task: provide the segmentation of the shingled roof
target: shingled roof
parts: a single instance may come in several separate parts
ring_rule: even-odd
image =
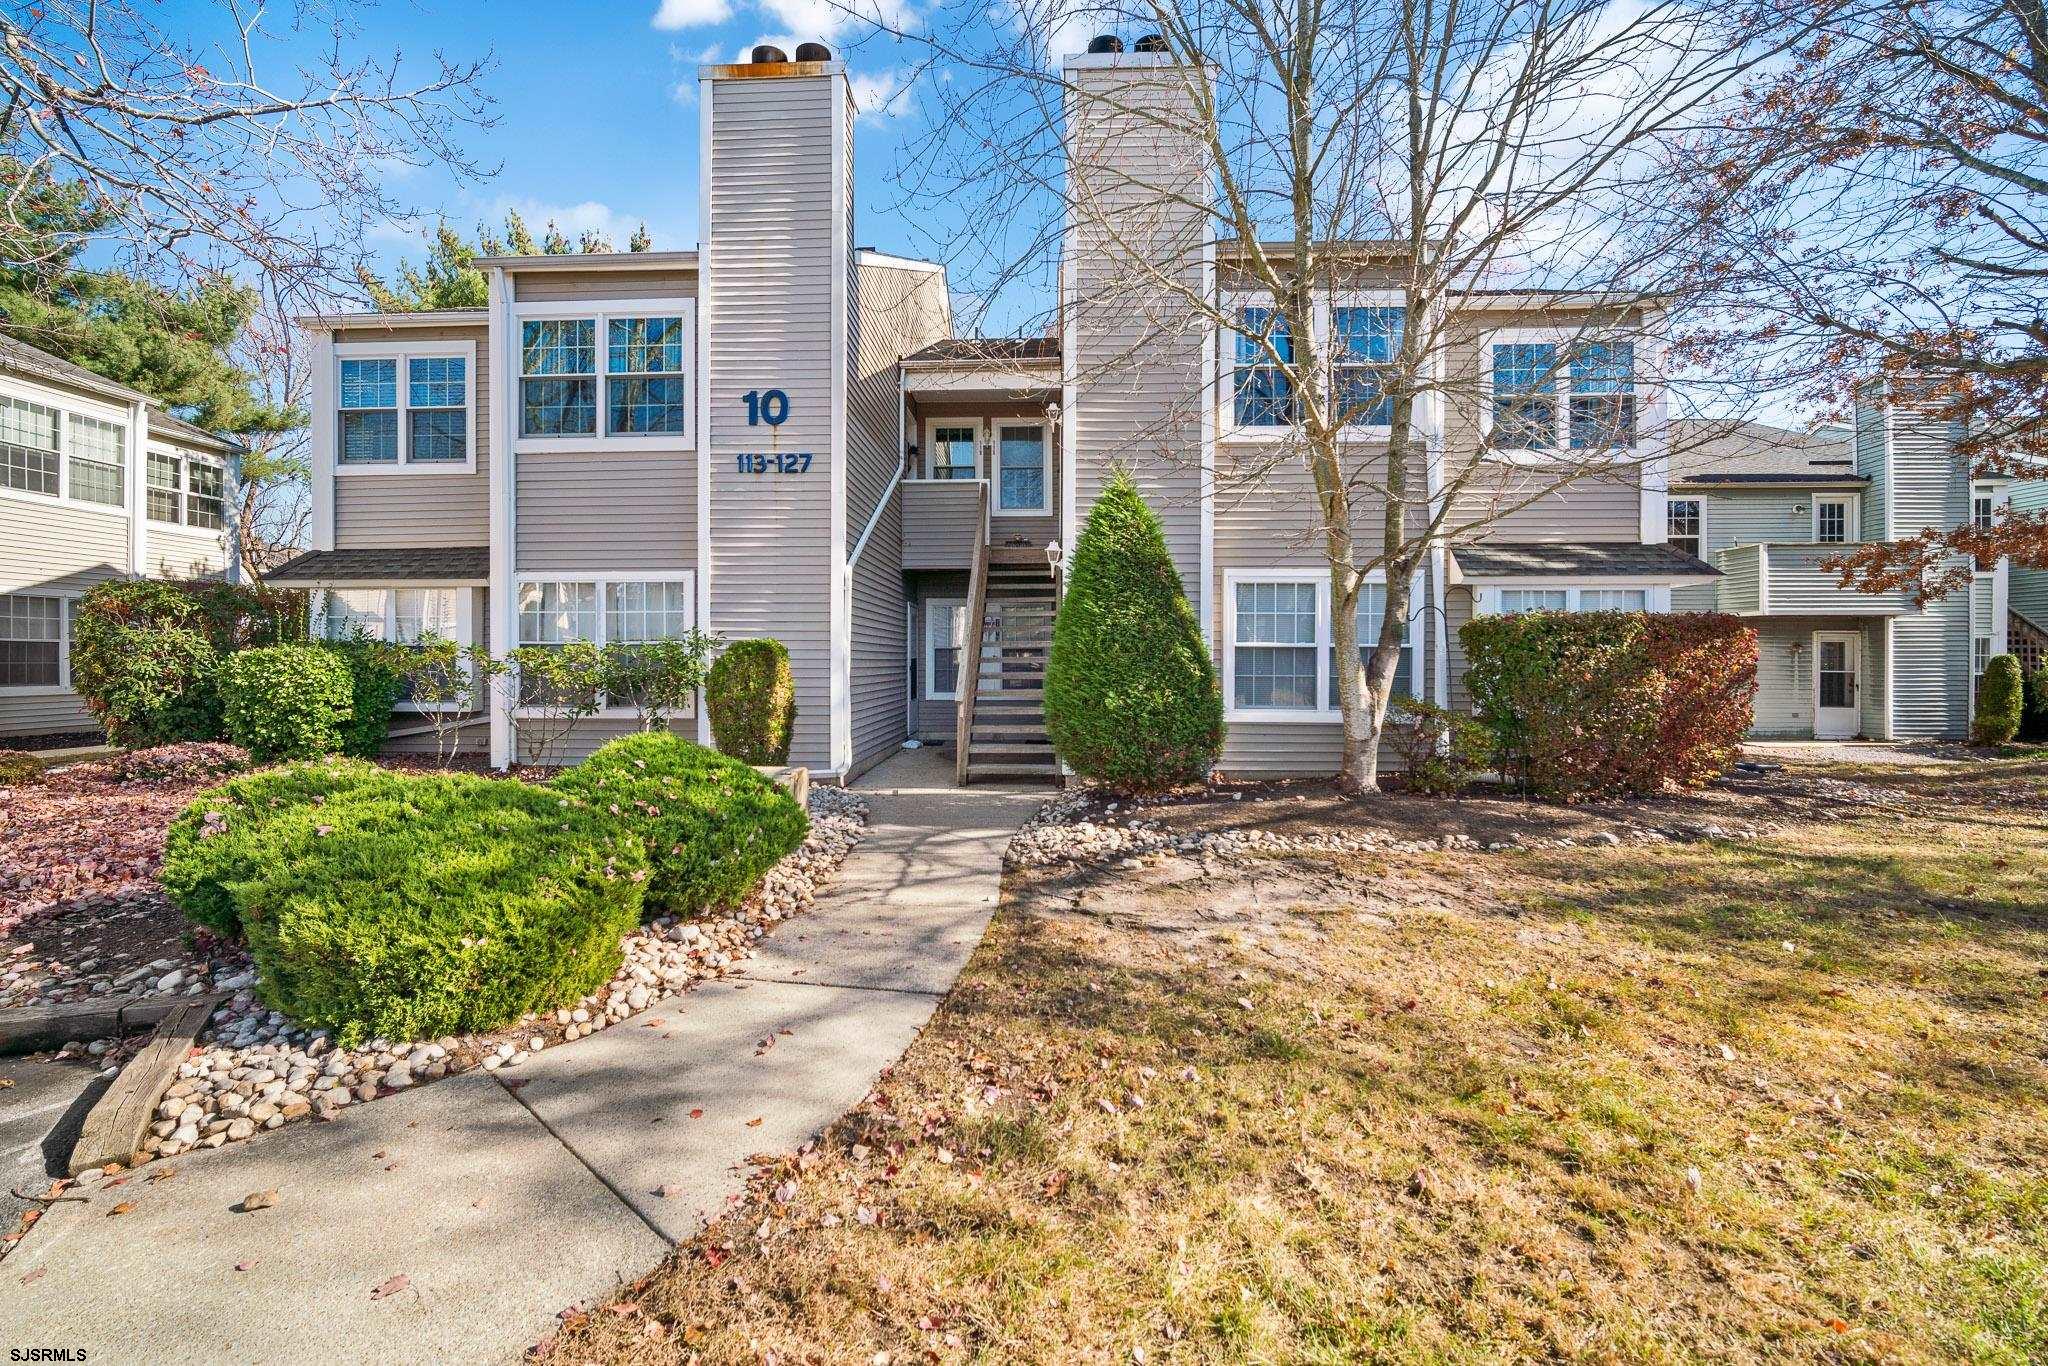
[[[1006,338],[950,338],[933,343],[905,358],[905,363],[982,363],[991,364],[1057,361],[1060,357],[1060,340],[1056,335]]]
[[[266,585],[288,587],[480,584],[489,578],[489,555],[488,546],[432,548],[358,548],[305,552],[264,577]]]
[[[1855,471],[1851,435],[1845,428],[1824,428],[1811,433],[1763,423],[1673,418],[1669,474],[1673,487],[1732,485],[1860,488],[1870,481]]]
[[[1456,547],[1451,551],[1459,572],[1467,579],[1526,578],[1638,578],[1719,577],[1720,571],[1704,561],[1664,544],[1618,543],[1490,543]]]

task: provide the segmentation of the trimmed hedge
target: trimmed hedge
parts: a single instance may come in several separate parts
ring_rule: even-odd
[[[314,645],[283,645],[243,651],[224,660],[217,675],[226,735],[261,761],[308,758],[337,751],[341,746],[343,729],[353,716],[353,686],[348,666],[337,652]]]
[[[2024,710],[2024,691],[2021,669],[2018,659],[2009,653],[1990,658],[1977,685],[1976,703],[1972,724],[1972,742],[1979,745],[2002,745],[2013,739],[2020,729]]]
[[[367,791],[381,789],[401,780],[397,776],[366,762],[343,759],[324,759],[287,765],[239,777],[200,793],[169,825],[159,881],[174,904],[193,922],[218,935],[238,938],[243,932],[234,887],[254,879],[279,861],[304,827],[318,826],[327,804]]]
[[[1157,520],[1128,474],[1118,469],[1095,502],[1078,539],[1065,592],[1055,619],[1045,685],[1045,723],[1056,754],[1079,774],[1123,791],[1149,791],[1204,780],[1220,754],[1223,734],[1222,702],[1214,667]]]
[[[294,639],[302,633],[303,595],[215,582],[182,583],[158,580],[118,580],[97,585],[81,599],[72,627],[72,683],[114,743],[135,747],[220,738],[221,710],[213,679],[221,659],[239,650]]]
[[[276,856],[257,879],[234,884],[265,1002],[309,1026],[331,1029],[345,1046],[370,1038],[415,1039],[496,1028],[527,1013],[569,1003],[602,987],[622,962],[622,938],[640,923],[647,866],[638,841],[624,824],[561,792],[508,780],[459,775],[406,776],[279,822],[270,836]]]
[[[746,764],[664,731],[636,733],[607,743],[577,767],[554,779],[551,785],[623,820],[642,840],[651,866],[645,901],[647,913],[688,914],[737,902],[753,889],[768,870],[802,843],[809,827],[807,814],[788,792]]]
[[[1730,764],[1753,722],[1757,653],[1756,633],[1732,616],[1713,613],[1537,613],[1475,618],[1459,630],[1470,667],[1464,679],[1490,740],[1493,762],[1505,776],[1540,795],[1562,800],[1700,784]]]
[[[404,691],[404,682],[393,662],[393,647],[370,641],[333,642],[324,647],[340,659],[347,670],[350,687],[350,712],[339,728],[339,753],[360,758],[374,758],[380,751],[390,728],[394,707]]]
[[[706,677],[706,703],[714,741],[720,751],[746,764],[779,765],[787,762],[796,714],[794,682],[786,646],[774,639],[738,640],[725,647]]]

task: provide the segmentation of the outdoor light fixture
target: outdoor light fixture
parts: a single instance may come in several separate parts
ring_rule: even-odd
[[[1052,540],[1047,543],[1044,549],[1050,569],[1056,574],[1062,564],[1064,552],[1063,547],[1058,540]]]

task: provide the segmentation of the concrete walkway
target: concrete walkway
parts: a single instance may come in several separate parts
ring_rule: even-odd
[[[83,1348],[90,1360],[151,1362],[509,1360],[551,1329],[557,1310],[610,1293],[656,1264],[673,1241],[692,1236],[742,1189],[747,1155],[790,1150],[846,1112],[913,1040],[974,949],[997,902],[1002,847],[1046,795],[1043,789],[953,788],[951,764],[930,750],[899,754],[858,786],[872,801],[871,829],[813,912],[781,926],[743,977],[706,984],[586,1040],[533,1057],[505,1078],[475,1072],[243,1144],[147,1166],[125,1186],[54,1206],[0,1269],[0,1348]],[[278,1189],[275,1208],[238,1212],[245,1193]]]

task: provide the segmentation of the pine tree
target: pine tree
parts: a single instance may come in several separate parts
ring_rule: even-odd
[[[486,307],[489,287],[483,272],[474,265],[476,258],[501,255],[572,254],[572,245],[552,220],[538,245],[518,212],[507,210],[502,239],[479,223],[474,245],[444,221],[437,226],[422,263],[403,262],[387,281],[366,268],[359,270],[359,281],[373,307],[384,312],[424,311]],[[587,254],[606,254],[615,249],[600,229],[583,230],[574,250]]]
[[[1161,525],[1126,472],[1117,471],[1092,507],[1078,541],[1055,623],[1045,685],[1046,726],[1056,752],[1075,772],[1119,790],[1147,791],[1205,779],[1220,753],[1223,725],[1218,683],[1200,627],[1164,541]]]
[[[651,237],[646,225],[643,221],[636,229],[629,241],[628,252],[633,253],[643,253],[652,249]]]

